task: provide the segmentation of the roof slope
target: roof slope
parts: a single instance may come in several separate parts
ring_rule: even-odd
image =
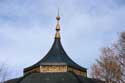
[[[3,83],[17,83],[17,81],[21,78],[14,78],[16,79],[12,79],[5,82]]]
[[[18,82],[16,78],[15,80],[17,81],[11,80],[4,82],[7,83],[105,83],[99,80],[96,80],[92,79],[79,76],[78,76],[75,74],[71,72],[59,72],[61,73],[57,72],[59,73],[32,73],[18,79]]]
[[[86,71],[86,68],[84,68],[75,63],[74,61],[70,59],[64,50],[61,44],[61,43],[60,39],[55,39],[54,43],[53,43],[52,47],[45,57],[42,59],[37,63],[29,67],[24,69],[24,71],[27,71],[35,67],[41,66],[44,65],[67,65],[80,70],[85,71]]]

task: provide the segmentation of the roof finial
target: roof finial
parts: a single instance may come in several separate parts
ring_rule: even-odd
[[[59,11],[59,7],[58,9],[58,13],[56,18],[58,22],[60,20]]]
[[[56,27],[56,33],[55,38],[58,39],[56,38],[60,39],[60,31],[59,33],[60,29],[60,25],[59,22],[60,18],[59,13],[59,7],[58,9],[58,13],[56,18],[57,22]]]

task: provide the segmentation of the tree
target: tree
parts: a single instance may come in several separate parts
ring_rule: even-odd
[[[120,75],[121,71],[120,66],[118,62],[117,61],[114,51],[110,48],[106,47],[107,48],[102,48],[101,53],[101,57],[100,55],[99,59],[96,60],[96,65],[95,63],[92,67],[92,73],[91,74],[93,78],[98,79],[104,80],[106,83],[120,83],[121,77],[121,73]]]
[[[114,44],[114,48],[115,52],[117,55],[117,59],[120,65],[121,69],[122,73],[121,71],[122,78],[122,80],[121,78],[122,83],[125,83],[125,32],[121,32],[118,42]]]
[[[91,70],[91,74],[92,78],[99,79],[101,79],[100,75],[101,77],[100,73],[101,75],[101,70],[99,66],[100,65],[94,64],[93,64],[91,68],[92,72]]]
[[[5,64],[1,64],[3,65],[0,65],[0,83],[2,83],[6,80],[7,76],[7,67],[6,69]]]

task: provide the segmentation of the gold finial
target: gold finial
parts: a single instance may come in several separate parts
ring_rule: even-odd
[[[59,7],[58,9],[58,13],[56,19],[58,22],[60,20],[59,11]]]
[[[56,34],[55,38],[59,38],[60,40],[60,34],[58,30],[56,33]]]
[[[60,18],[59,14],[59,10],[58,8],[58,13],[56,18],[57,22],[56,27],[56,31],[55,38],[60,38],[60,31],[59,33],[60,29],[60,25],[59,22]]]

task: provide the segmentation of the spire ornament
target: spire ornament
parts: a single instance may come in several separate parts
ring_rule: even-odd
[[[59,33],[60,29],[60,25],[59,22],[60,18],[59,13],[59,8],[58,11],[58,15],[56,17],[57,22],[56,27],[56,32],[55,37],[56,39],[60,39],[60,31]]]

